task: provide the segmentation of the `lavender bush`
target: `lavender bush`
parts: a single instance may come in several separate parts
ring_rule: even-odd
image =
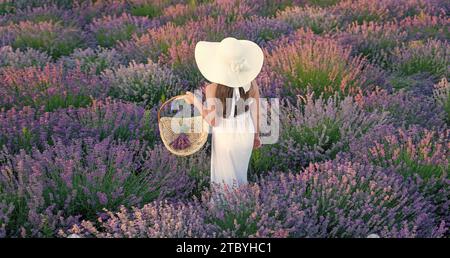
[[[14,6],[12,2],[12,1],[7,0],[0,2],[0,15],[9,14],[7,13],[14,12]]]
[[[261,18],[254,16],[248,19],[235,22],[231,28],[231,35],[237,38],[246,38],[249,40],[253,41],[262,47],[265,46],[268,41],[278,38],[282,35],[288,34],[292,32],[292,28],[289,24],[277,19],[271,18]]]
[[[65,145],[61,142],[57,142],[54,146],[42,152],[34,151],[30,154],[22,152],[14,156],[7,153],[2,154],[3,163],[0,167],[1,174],[0,179],[1,190],[0,195],[2,202],[11,206],[13,210],[6,222],[7,235],[41,236],[46,232],[34,231],[39,228],[33,223],[42,223],[46,218],[46,210],[59,213],[59,216],[68,217],[72,215],[92,220],[102,208],[114,209],[122,204],[130,207],[175,194],[179,197],[184,192],[189,193],[192,183],[183,168],[177,168],[175,157],[168,154],[166,150],[159,147],[152,150],[146,150],[145,145],[135,142],[123,143],[116,144],[109,141],[95,143],[87,139],[70,145]]]
[[[22,21],[30,21],[35,23],[42,22],[61,22],[68,25],[75,23],[74,18],[69,11],[59,7],[56,5],[51,3],[42,6],[38,6],[34,7],[32,5],[28,5],[26,8],[22,9],[21,8],[17,9],[15,13],[10,15],[8,20],[16,23]]]
[[[358,158],[367,158],[374,164],[386,167],[393,166],[398,166],[397,170],[406,176],[417,175],[424,179],[428,179],[435,176],[439,177],[446,174],[448,170],[448,144],[449,134],[448,130],[438,131],[432,131],[413,126],[406,130],[400,128],[395,131],[383,136],[378,140],[374,140],[370,142],[360,142],[353,146],[351,151],[362,156]],[[365,145],[365,147],[360,146]]]
[[[328,12],[327,9],[316,7],[308,6],[304,7],[294,6],[286,9],[280,12],[278,12],[276,18],[286,22],[291,25],[294,29],[303,28],[310,28],[313,32],[318,34],[331,31],[338,26],[339,22],[338,16]]]
[[[190,21],[198,21],[198,20],[208,16],[214,18],[224,17],[227,24],[231,24],[237,21],[248,18],[254,15],[258,14],[257,8],[261,6],[261,1],[256,2],[246,1],[237,1],[220,0],[216,1],[207,1],[203,4],[197,5],[195,1],[193,1],[186,3],[181,3],[169,6],[163,10],[161,18],[166,19],[179,26],[185,24]]]
[[[82,26],[86,26],[90,24],[94,18],[100,18],[106,15],[119,15],[128,10],[129,5],[126,1],[116,0],[97,1],[91,0],[87,0],[85,1],[77,1],[73,3],[72,7],[72,11],[77,19],[77,22]]]
[[[442,225],[442,221],[435,221],[432,212],[434,207],[417,191],[391,172],[374,167],[342,161],[337,162],[327,162],[320,165],[312,164],[302,173],[295,176],[289,175],[285,181],[281,180],[283,187],[272,187],[266,191],[272,190],[284,194],[298,196],[293,198],[301,211],[300,223],[295,229],[295,236],[320,236],[324,237],[337,236],[341,237],[352,236],[366,237],[371,231],[386,237],[411,237],[418,236],[426,237],[442,235],[446,230]],[[298,193],[292,189],[301,189]],[[398,207],[403,211],[398,213]],[[308,196],[305,203],[304,196]]]
[[[360,24],[354,22],[350,25],[341,33],[336,34],[337,39],[345,45],[352,45],[354,53],[360,53],[367,57],[374,62],[382,64],[386,64],[389,56],[393,50],[407,40],[424,40],[432,38],[446,40],[448,37],[448,33],[445,29],[448,24],[448,20],[442,15],[435,16],[421,12],[420,14],[402,19],[398,21],[384,22],[364,21]]]
[[[404,30],[407,34],[409,40],[422,40],[430,38],[433,38],[441,40],[448,40],[449,36],[449,32],[448,28],[449,21],[446,15],[445,9],[441,9],[440,11],[434,14],[427,14],[423,12],[417,15],[412,17],[408,17],[398,22],[398,26]]]
[[[431,200],[436,206],[436,212],[439,217],[445,220],[447,227],[449,222],[449,198],[450,194],[449,189],[449,179],[448,175],[449,167],[449,133],[448,129],[444,129],[437,131],[432,131],[414,126],[406,130],[405,129],[381,128],[368,135],[366,139],[358,142],[351,143],[350,154],[357,160],[362,160],[379,166],[393,169],[395,172],[407,178],[411,178],[425,197]]]
[[[361,24],[353,23],[346,28],[346,30],[341,33],[336,34],[337,40],[342,44],[351,46],[353,55],[361,54],[374,63],[383,64],[387,63],[387,57],[394,48],[407,39],[407,33],[401,30],[401,29],[396,22],[377,23],[372,21],[368,22],[365,21]]]
[[[154,202],[156,203],[146,204],[141,209],[135,208],[128,210],[121,207],[119,212],[114,213],[110,211],[106,211],[108,217],[105,219],[100,219],[101,227],[96,227],[94,223],[90,221],[84,221],[79,225],[73,225],[71,229],[67,232],[60,230],[59,235],[65,237],[70,233],[79,235],[85,237],[115,238],[120,237],[135,238],[139,237],[154,238],[168,237],[172,238],[177,237],[212,237],[212,230],[205,226],[202,211],[198,205],[181,203],[177,204],[170,204],[166,202]]]
[[[51,58],[44,52],[43,52],[29,48],[23,51],[19,49],[14,50],[11,46],[5,46],[0,48],[0,67],[11,66],[9,67],[20,68],[33,66],[44,67],[47,63],[51,62]]]
[[[13,107],[29,106],[39,108],[44,106],[46,111],[52,111],[59,108],[72,106],[77,107],[88,106],[91,102],[92,97],[101,97],[105,95],[107,87],[100,84],[98,77],[81,72],[80,67],[70,70],[65,70],[62,64],[58,64],[48,63],[44,68],[34,67],[29,67],[17,69],[12,67],[8,67],[0,69],[0,105],[4,108],[8,109]]]
[[[107,99],[104,101],[95,100],[90,107],[82,108],[67,108],[52,112],[45,112],[45,110],[37,110],[29,107],[25,107],[21,110],[11,109],[7,111],[0,112],[0,124],[2,125],[0,131],[0,145],[5,145],[8,150],[14,153],[23,149],[29,151],[35,148],[42,150],[48,145],[52,145],[56,141],[60,141],[66,144],[86,138],[90,138],[100,142],[105,139],[126,141],[129,140],[136,140],[145,141],[150,144],[154,144],[158,138],[156,120],[156,114],[155,110],[147,110],[132,103],[128,103]]]
[[[153,28],[159,26],[159,22],[155,20],[150,20],[145,17],[135,17],[125,13],[121,14],[123,15],[117,17],[113,16],[105,16],[100,19],[94,19],[89,27],[90,31],[94,34],[98,45],[105,47],[109,47],[114,46],[117,41],[122,41],[129,40],[134,34],[139,35],[146,31],[149,28]]]
[[[75,48],[83,46],[83,35],[79,28],[72,26],[66,27],[59,22],[45,21],[35,23],[27,21],[24,21],[17,24],[9,25],[7,29],[12,33],[12,42],[9,42],[13,48],[21,48],[19,49],[33,48],[39,50],[45,51],[54,58],[57,58],[61,56],[70,54]]]
[[[450,45],[446,42],[435,40],[428,40],[427,42],[417,41],[413,41],[404,46],[395,48],[393,51],[392,58],[390,62],[394,71],[403,75],[413,75],[419,73],[427,73],[438,78],[444,77],[448,77],[450,71],[449,70],[450,63],[449,58],[449,53]]]
[[[446,114],[445,121],[446,119],[447,124],[449,124],[450,122],[450,86],[446,78],[442,78],[440,82],[439,83],[435,85],[435,89],[433,91],[433,95],[435,100],[437,104],[443,108]]]
[[[260,179],[258,183],[231,189],[223,189],[216,187],[204,192],[201,199],[188,204],[151,203],[140,209],[135,208],[131,211],[123,209],[116,213],[109,212],[106,220],[100,218],[100,227],[87,220],[67,231],[84,236],[111,237],[286,237],[364,237],[371,233],[375,232],[383,237],[435,237],[444,235],[447,229],[441,221],[435,219],[432,212],[435,207],[423,197],[413,185],[404,183],[401,178],[390,170],[384,170],[373,166],[343,161],[312,164],[299,174],[272,173],[268,177]],[[188,211],[193,216],[185,216]],[[168,223],[172,218],[176,223]],[[62,230],[63,236],[68,234]]]
[[[148,64],[138,64],[134,62],[131,63],[126,67],[122,65],[115,69],[108,69],[103,72],[102,77],[110,87],[112,95],[122,99],[145,103],[150,106],[155,104],[169,96],[172,96],[182,89],[178,88],[179,83],[179,79],[168,69],[161,67],[149,60]]]
[[[206,17],[197,21],[191,21],[182,26],[177,26],[170,22],[160,27],[150,29],[141,36],[134,36],[130,41],[124,42],[119,42],[118,47],[119,51],[130,60],[134,60],[143,62],[150,58],[153,62],[158,62],[159,57],[168,53],[169,48],[177,48],[181,43],[185,41],[192,44],[201,39],[218,40],[224,37],[227,33],[228,29],[226,23],[225,18],[219,17],[216,19],[210,17]]]
[[[358,103],[367,111],[377,110],[381,110],[388,113],[387,120],[391,123],[399,127],[408,127],[412,125],[419,125],[425,128],[433,129],[434,128],[441,128],[445,126],[445,119],[446,115],[442,107],[436,104],[434,100],[430,97],[421,95],[417,95],[412,92],[401,90],[393,94],[389,94],[386,90],[378,89],[369,94],[358,99]]]
[[[324,94],[328,96],[332,95],[337,92],[343,95],[353,94],[360,88],[365,87],[365,81],[364,70],[371,69],[370,65],[366,63],[364,59],[359,57],[351,57],[351,50],[340,46],[330,39],[324,38],[316,40],[311,40],[307,39],[275,49],[267,58],[268,65],[277,72],[282,74],[285,78],[285,90],[290,94],[306,94],[309,89],[317,95]]]
[[[407,17],[412,17],[421,13],[434,14],[439,12],[440,7],[427,0],[385,0],[375,1],[365,0],[355,1],[348,0],[344,1],[340,1],[337,5],[332,8],[332,13],[341,17],[342,17],[341,26],[345,26],[354,22],[361,24],[364,22],[370,22],[372,21],[377,22],[396,21],[401,20]]]
[[[361,137],[369,131],[376,127],[386,123],[386,113],[375,110],[368,112],[358,106],[353,98],[349,96],[341,101],[336,97],[325,99],[321,97],[314,99],[312,94],[294,104],[290,105],[282,111],[282,129],[280,139],[278,143],[266,146],[260,149],[255,151],[252,157],[252,168],[258,172],[268,171],[274,169],[294,169],[306,166],[311,162],[330,159],[335,157],[337,153],[348,150],[348,143],[353,140]]]
[[[156,1],[142,0],[135,0],[137,1],[132,1],[131,5],[130,12],[133,16],[141,16],[151,18],[159,16],[162,14],[162,10],[167,4],[175,1],[168,1],[160,0]]]
[[[88,48],[84,49],[75,49],[73,53],[69,56],[60,58],[60,61],[64,63],[64,66],[70,69],[75,69],[78,65],[82,71],[87,73],[91,72],[97,74],[99,74],[105,70],[115,68],[123,63],[123,57],[114,49],[110,49],[99,47],[95,49]]]

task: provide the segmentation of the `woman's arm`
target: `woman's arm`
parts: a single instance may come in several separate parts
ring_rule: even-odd
[[[261,144],[259,136],[260,128],[259,129],[260,107],[260,103],[259,101],[260,97],[259,88],[256,82],[257,81],[252,81],[253,85],[252,89],[250,93],[250,97],[254,99],[254,105],[251,105],[250,109],[251,111],[251,115],[255,130],[255,133],[254,148],[258,148],[262,145]]]
[[[203,105],[202,101],[196,97],[190,92],[186,92],[185,99],[186,102],[193,105],[199,110],[202,116],[211,126],[215,126],[215,116],[211,116],[210,114],[215,111],[215,105],[212,103],[208,103],[208,101],[210,101],[214,99],[216,86],[215,84],[210,84],[206,87],[205,91],[207,106]]]

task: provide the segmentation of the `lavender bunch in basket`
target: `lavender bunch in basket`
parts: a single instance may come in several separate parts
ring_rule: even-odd
[[[190,130],[190,128],[188,125],[182,124],[180,129],[182,130],[175,140],[173,140],[170,144],[171,147],[177,150],[182,150],[187,148],[191,146],[191,142],[187,134]]]
[[[171,142],[170,146],[175,149],[180,150],[186,149],[187,148],[191,146],[191,142],[190,142],[189,138],[186,133],[181,133],[176,139]]]

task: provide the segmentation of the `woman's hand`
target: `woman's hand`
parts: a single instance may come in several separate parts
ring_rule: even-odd
[[[256,149],[260,148],[262,144],[261,145],[261,140],[258,134],[255,134],[253,146],[254,149]]]
[[[187,91],[183,98],[188,104],[192,105],[194,102],[194,97],[193,93],[192,93],[188,91]]]

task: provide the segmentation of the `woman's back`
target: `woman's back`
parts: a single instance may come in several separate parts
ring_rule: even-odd
[[[226,86],[220,84],[214,83],[207,85],[206,90],[207,106],[214,106],[215,112],[218,117],[228,118],[235,117],[241,114],[250,110],[250,106],[253,102],[253,98],[255,98],[255,91],[257,91],[256,83],[251,82],[251,86],[247,92],[245,91],[243,87],[233,88]]]
[[[238,185],[247,183],[247,170],[254,142],[255,128],[249,110],[249,106],[238,108],[244,105],[246,100],[250,100],[250,91],[246,92],[241,88],[243,92],[238,92],[238,88],[229,90],[227,86],[217,84],[210,87],[210,91],[208,95],[215,98],[216,103],[216,107],[223,104],[223,110],[216,109],[215,116],[216,122],[212,129],[211,177],[212,182],[217,183],[225,183],[229,185],[237,184]]]

